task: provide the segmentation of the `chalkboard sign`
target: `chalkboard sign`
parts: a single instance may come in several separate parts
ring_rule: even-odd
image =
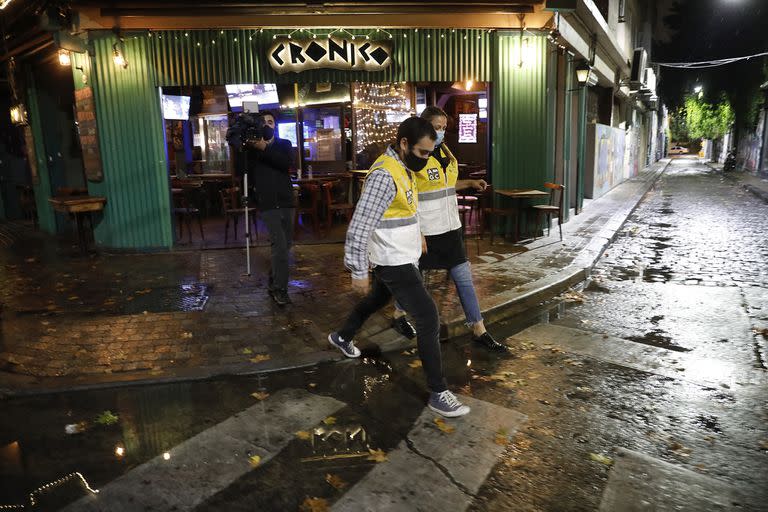
[[[32,181],[33,185],[38,185],[40,181],[38,171],[36,154],[31,126],[27,125],[24,128],[24,134],[26,153],[28,162],[30,169]]]
[[[75,91],[75,98],[77,117],[78,133],[82,151],[85,173],[88,181],[99,182],[103,180],[103,174],[98,139],[95,108],[92,91],[91,87],[85,87]]]

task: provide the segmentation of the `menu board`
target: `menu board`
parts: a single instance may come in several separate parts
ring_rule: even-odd
[[[103,180],[103,174],[98,139],[96,119],[95,106],[91,87],[85,87],[75,91],[75,99],[77,119],[78,133],[80,141],[85,172],[88,181],[99,182]]]
[[[39,178],[36,155],[32,130],[30,125],[24,125],[24,135],[27,158],[29,165],[33,184],[35,185],[39,184]]]
[[[477,143],[477,114],[459,114],[459,125],[458,129],[459,133],[459,143]]]

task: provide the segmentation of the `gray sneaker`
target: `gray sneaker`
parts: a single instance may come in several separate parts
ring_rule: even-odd
[[[354,340],[347,341],[342,338],[337,332],[333,332],[329,334],[328,339],[331,345],[341,350],[344,355],[350,358],[356,358],[360,356],[361,352],[354,344]]]
[[[427,406],[433,411],[445,417],[457,417],[465,415],[469,413],[471,408],[461,403],[452,392],[447,390],[439,393],[432,392]]]

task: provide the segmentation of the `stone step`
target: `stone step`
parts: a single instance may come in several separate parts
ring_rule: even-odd
[[[459,396],[460,400],[472,408],[469,415],[455,419],[443,419],[445,425],[454,429],[451,433],[442,432],[434,420],[440,416],[425,407],[405,440],[387,455],[388,460],[380,463],[331,507],[334,512],[379,512],[411,510],[428,511],[459,511],[467,509],[490,472],[505,449],[504,439],[512,436],[526,420],[526,416],[516,411],[466,396]]]
[[[344,406],[343,402],[297,389],[286,389],[206,430],[170,450],[167,460],[162,454],[141,465],[106,485],[95,495],[89,495],[64,508],[64,512],[97,511],[124,512],[145,511],[180,511],[191,510],[208,498],[227,487],[255,467],[248,458],[255,455],[260,457],[259,465],[264,464],[276,455],[292,441],[296,431],[309,429]]]

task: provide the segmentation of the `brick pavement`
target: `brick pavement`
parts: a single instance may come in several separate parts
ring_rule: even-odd
[[[12,390],[69,387],[124,381],[204,377],[221,374],[257,372],[339,359],[339,354],[327,348],[326,333],[337,327],[356,300],[349,288],[349,277],[342,267],[342,244],[299,245],[295,248],[290,291],[294,304],[284,309],[275,306],[266,294],[267,247],[252,250],[253,276],[244,276],[244,249],[133,255],[103,253],[82,258],[72,246],[30,231],[27,225],[0,224],[3,240],[11,240],[9,248],[0,248],[0,305],[0,389]],[[584,278],[604,248],[660,173],[664,164],[657,164],[590,205],[564,226],[564,242],[553,236],[522,246],[469,239],[467,244],[482,308],[490,322],[532,307]],[[465,332],[459,301],[442,272],[430,272],[426,279],[440,309],[446,336]],[[388,310],[371,319],[357,338],[362,348],[378,345],[388,350],[411,345],[389,329]]]

